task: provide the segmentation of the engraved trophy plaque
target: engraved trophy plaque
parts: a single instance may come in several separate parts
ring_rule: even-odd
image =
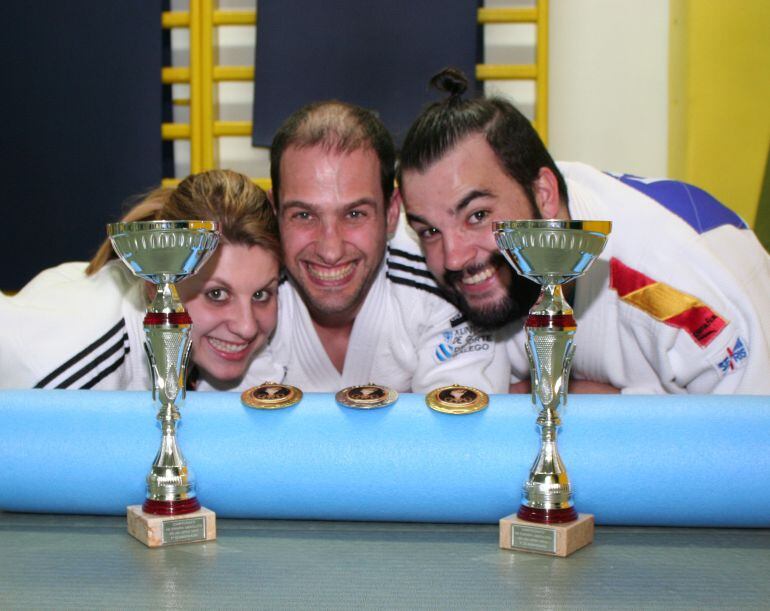
[[[157,417],[162,427],[161,445],[147,478],[147,493],[143,506],[133,505],[127,508],[128,532],[150,547],[189,542],[210,540],[216,537],[215,514],[209,510],[201,507],[196,494],[195,483],[177,443],[175,430],[180,414],[175,403],[178,395],[185,395],[187,364],[191,343],[192,321],[179,298],[175,284],[196,272],[214,251],[219,241],[218,224],[210,221],[167,221],[160,220],[109,224],[107,230],[114,249],[120,258],[136,276],[155,285],[156,291],[144,318],[145,348],[152,376],[153,399],[159,399],[161,404]]]
[[[533,403],[541,405],[537,420],[541,430],[541,448],[524,486],[522,503],[517,514],[505,517],[500,522],[500,547],[566,556],[593,541],[593,515],[577,513],[574,507],[570,482],[557,448],[557,429],[561,423],[557,409],[560,403],[566,404],[571,363],[575,350],[574,337],[577,326],[570,306],[563,295],[562,285],[577,278],[585,272],[604,248],[612,225],[608,221],[536,220],[498,221],[493,225],[497,244],[506,259],[518,273],[541,285],[540,297],[530,311],[525,324],[526,338],[525,346],[530,364]]]

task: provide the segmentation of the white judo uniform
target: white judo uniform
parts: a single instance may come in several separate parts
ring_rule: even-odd
[[[701,189],[672,180],[610,175],[580,163],[559,163],[568,185],[570,218],[577,220],[610,220],[614,224],[606,248],[584,277],[578,279],[571,300],[578,326],[575,339],[576,351],[572,366],[573,377],[608,383],[627,393],[717,393],[770,394],[770,317],[765,313],[770,302],[770,257],[742,220]],[[520,321],[506,345],[515,379],[527,379],[529,370],[524,348],[524,333]]]
[[[389,243],[385,259],[354,323],[342,372],[338,371],[329,358],[317,334],[306,306],[290,280],[280,286],[278,326],[271,346],[274,358],[286,367],[285,381],[309,392],[335,392],[347,386],[370,383],[382,384],[401,392],[423,393],[440,386],[455,383],[477,387],[487,392],[507,392],[510,372],[503,347],[492,340],[492,335],[474,333],[455,308],[441,296],[425,264],[416,241],[407,233],[402,220],[396,235]]]
[[[146,303],[143,282],[133,276],[120,261],[111,261],[91,277],[85,275],[86,262],[66,263],[40,273],[12,298],[0,294],[0,388],[92,389],[109,390],[145,390],[151,388],[150,372],[143,346],[144,340],[143,321]],[[253,363],[251,371],[265,378],[282,376],[282,369],[274,364],[264,349]],[[202,376],[198,381],[197,390],[214,390],[208,380]],[[245,384],[232,384],[229,390],[240,390]]]

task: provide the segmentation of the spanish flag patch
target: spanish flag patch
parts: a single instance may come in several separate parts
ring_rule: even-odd
[[[627,266],[618,259],[613,257],[610,262],[610,288],[616,290],[621,300],[645,312],[654,318],[668,325],[685,330],[699,346],[706,347],[712,342],[726,325],[727,321],[705,304],[695,297],[679,291],[668,285],[654,280]]]

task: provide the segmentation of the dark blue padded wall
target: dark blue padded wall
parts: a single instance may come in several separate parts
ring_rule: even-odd
[[[161,179],[161,53],[160,0],[77,0],[69,2],[5,2],[3,9],[3,34],[0,38],[0,63],[3,85],[0,107],[4,126],[1,147],[3,237],[0,241],[0,290],[19,289],[39,271],[63,261],[89,259],[105,235],[104,223],[118,218],[128,197],[157,186]]]
[[[478,0],[390,0],[386,2],[364,2],[358,0],[260,0],[258,4],[253,131],[253,145],[268,146],[276,129],[287,115],[306,103],[328,99],[340,99],[378,111],[398,143],[402,140],[408,127],[424,105],[438,98],[438,93],[429,91],[428,82],[433,74],[448,66],[460,67],[471,79],[469,96],[479,93],[478,83],[474,80],[476,62],[480,59],[481,36],[477,20]]]

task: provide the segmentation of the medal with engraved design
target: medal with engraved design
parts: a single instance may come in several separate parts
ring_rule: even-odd
[[[300,402],[303,396],[302,392],[299,388],[289,385],[272,382],[267,381],[260,385],[248,389],[241,394],[241,401],[245,406],[256,409],[264,409],[269,410],[286,408],[294,405]]]
[[[426,395],[426,402],[429,407],[436,411],[449,414],[460,415],[474,413],[482,410],[486,408],[488,404],[488,395],[481,390],[471,387],[454,384],[452,385],[438,388],[431,391]]]
[[[398,397],[398,392],[385,386],[369,383],[371,384],[352,386],[345,388],[336,393],[335,398],[338,403],[343,406],[356,409],[374,409],[388,406],[394,403]]]

